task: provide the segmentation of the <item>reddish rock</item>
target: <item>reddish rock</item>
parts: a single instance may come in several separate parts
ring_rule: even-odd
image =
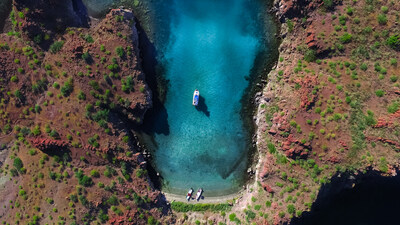
[[[276,113],[273,115],[272,124],[272,125],[269,131],[271,134],[275,134],[279,131],[288,132],[290,127],[289,123],[287,122],[288,118],[288,115],[286,114],[282,116],[281,115],[280,113]]]
[[[317,95],[312,93],[314,87],[318,85],[319,83],[317,79],[319,77],[315,76],[312,76],[308,75],[304,77],[305,78],[295,80],[297,81],[294,82],[298,84],[302,87],[297,91],[300,93],[300,97],[301,101],[300,106],[307,109],[314,104],[317,99]]]
[[[273,155],[269,153],[266,153],[266,156],[264,162],[262,164],[262,168],[259,175],[260,180],[261,180],[267,177],[270,172],[273,165],[274,159]]]
[[[263,189],[270,193],[274,193],[274,190],[268,185],[263,182],[262,181],[262,185]]]
[[[400,118],[400,109],[393,114],[390,115],[386,118],[379,118],[376,125],[372,126],[375,128],[382,128],[387,127],[385,128],[390,128],[395,124],[394,121],[395,120],[399,118]]]
[[[69,147],[69,143],[65,141],[61,140],[55,140],[44,138],[34,138],[36,139],[31,139],[31,142],[34,147],[39,149],[42,151],[52,149],[60,149],[64,148]]]
[[[347,150],[349,150],[349,148],[347,144],[343,141],[340,140],[339,142],[342,147]]]
[[[389,144],[394,146],[399,149],[400,149],[400,143],[396,141],[390,139],[379,137],[372,137],[370,136],[365,138],[370,141],[375,141]]]
[[[295,158],[298,156],[302,157],[303,158],[307,157],[311,148],[311,147],[310,143],[303,143],[299,140],[295,139],[292,134],[290,134],[286,141],[282,143],[282,149],[285,153],[286,156],[290,158]]]
[[[115,225],[130,225],[137,224],[136,218],[135,215],[137,211],[135,210],[130,210],[126,212],[125,213],[125,214],[121,216],[116,216],[112,218],[109,219],[108,224]],[[134,220],[130,221],[129,220],[130,218]]]
[[[331,157],[327,160],[335,164],[339,163],[340,161],[341,163],[341,159],[337,156],[331,155],[333,156],[329,156]]]

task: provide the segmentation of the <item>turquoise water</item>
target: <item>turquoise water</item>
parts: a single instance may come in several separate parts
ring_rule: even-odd
[[[142,0],[139,5],[149,7],[143,11],[139,9],[135,12],[142,24],[150,28],[151,32],[146,34],[154,41],[154,50],[147,45],[141,49],[142,53],[157,54],[157,69],[145,58],[145,63],[151,72],[146,71],[148,77],[154,72],[169,81],[164,103],[155,103],[155,109],[148,113],[145,122],[144,129],[147,135],[143,135],[147,145],[153,153],[153,164],[163,179],[163,190],[171,193],[184,194],[191,186],[195,189],[203,187],[206,196],[229,194],[237,191],[246,181],[246,171],[250,146],[250,134],[245,127],[241,117],[242,107],[241,102],[244,92],[249,85],[249,79],[257,56],[266,52],[268,41],[265,34],[267,8],[263,0],[162,0],[156,1]],[[134,1],[92,0],[84,0],[90,14],[96,16],[113,3],[120,4],[135,5]],[[200,90],[200,103],[197,108],[191,105],[194,89]]]
[[[163,37],[163,43],[157,43],[160,58],[159,62],[164,69],[164,78],[168,80],[169,84],[164,105],[150,122],[154,135],[153,141],[150,145],[154,151],[154,158],[153,163],[163,179],[163,190],[174,193],[185,193],[189,187],[197,188],[202,187],[208,195],[217,195],[233,193],[241,187],[245,180],[244,173],[248,164],[249,134],[245,129],[240,114],[242,106],[240,101],[249,82],[245,79],[250,75],[257,54],[265,49],[262,39],[263,32],[259,30],[264,20],[258,20],[258,13],[263,12],[263,6],[259,1],[237,0],[227,0],[223,1],[207,0],[196,1],[176,0],[159,3],[159,8],[163,7],[158,16],[158,20],[164,24],[169,23],[168,27],[160,30],[155,34]],[[195,89],[200,91],[200,103],[197,108],[192,105],[192,96]]]

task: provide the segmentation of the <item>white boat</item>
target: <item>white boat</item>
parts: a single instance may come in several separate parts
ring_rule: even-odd
[[[186,197],[189,202],[193,193],[193,189],[191,187],[190,190],[188,192]]]
[[[194,91],[193,98],[193,105],[196,106],[198,105],[199,101],[199,91],[197,89]]]
[[[198,189],[196,197],[196,200],[199,201],[203,192],[203,189],[201,188],[199,189]]]

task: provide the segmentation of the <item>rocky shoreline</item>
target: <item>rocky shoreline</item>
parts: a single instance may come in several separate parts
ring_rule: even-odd
[[[321,83],[307,73],[327,73],[319,68],[318,58],[327,61],[332,58],[346,61],[350,51],[343,51],[339,57],[333,54],[327,42],[322,42],[321,32],[328,32],[331,20],[344,14],[341,18],[351,17],[353,12],[349,12],[349,8],[355,11],[363,5],[355,3],[346,9],[342,1],[333,1],[332,8],[327,9],[323,1],[283,1],[275,0],[273,10],[282,23],[280,35],[282,41],[279,48],[280,56],[279,60],[268,76],[268,82],[262,93],[257,93],[258,110],[256,115],[257,133],[257,148],[260,156],[257,166],[254,188],[261,187],[269,194],[268,201],[272,203],[272,214],[267,221],[272,224],[291,223],[291,218],[301,216],[303,211],[309,211],[313,202],[318,198],[326,199],[326,184],[341,176],[354,177],[342,186],[337,186],[337,192],[353,187],[357,179],[372,174],[382,176],[395,176],[400,163],[395,159],[394,152],[380,157],[381,162],[371,162],[359,165],[353,161],[351,141],[348,137],[353,137],[354,134],[339,135],[339,139],[327,137],[332,143],[337,143],[338,147],[334,148],[328,144],[318,145],[319,141],[308,137],[304,139],[304,130],[310,131],[303,124],[313,124],[316,117],[309,109],[319,104],[324,97],[334,99],[333,95],[334,91],[325,92],[321,95],[310,98]],[[325,125],[324,118],[311,127],[310,137],[318,136],[316,130],[325,135],[325,129],[317,128],[321,122]],[[290,195],[291,188],[283,188],[293,182],[295,188],[299,180],[303,187],[294,195]],[[367,137],[366,140],[379,142],[388,141],[393,146],[397,146],[397,142],[384,138],[376,139]],[[369,156],[373,160],[373,154],[371,149],[365,149],[366,153],[362,160]],[[307,62],[307,51],[312,51],[314,58]],[[310,163],[311,168],[315,168],[315,172],[311,172],[302,165]],[[340,114],[344,114],[347,107],[341,106]],[[344,134],[348,128],[346,124],[342,124]],[[297,173],[291,167],[298,168],[299,163],[301,168]],[[296,199],[291,205],[286,199]],[[367,175],[360,176],[356,174],[362,174],[368,170]],[[309,175],[315,176],[314,181],[310,180]],[[326,174],[320,179],[318,174]],[[303,73],[301,67],[307,68]],[[335,88],[341,89],[341,85]],[[299,200],[303,205],[298,204]],[[310,50],[300,50],[304,48]]]

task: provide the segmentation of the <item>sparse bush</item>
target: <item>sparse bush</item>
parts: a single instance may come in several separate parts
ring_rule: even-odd
[[[18,77],[14,75],[14,77],[13,75],[10,79],[10,81],[15,83],[18,82]]]
[[[352,35],[348,33],[343,34],[340,38],[340,40],[343,44],[347,43],[350,43],[352,39]]]
[[[65,97],[69,96],[72,93],[73,89],[73,80],[74,79],[70,78],[65,82],[63,87],[61,87],[61,94]]]
[[[392,114],[398,111],[400,106],[400,103],[396,102],[393,102],[393,103],[389,105],[387,109],[389,113],[393,113]]]
[[[100,173],[96,170],[91,170],[90,174],[91,174],[92,177],[96,177],[96,178],[100,177]]]
[[[114,195],[112,195],[107,201],[106,200],[107,204],[111,206],[112,205],[117,206],[119,205],[119,201],[117,197]]]
[[[115,49],[117,55],[121,58],[123,58],[125,56],[125,52],[123,47],[119,46]]]
[[[396,50],[399,50],[400,48],[400,36],[398,33],[397,35],[393,35],[388,38],[386,42],[387,42],[387,45]]]
[[[385,14],[379,14],[377,20],[378,18],[378,23],[381,25],[386,25],[388,20]]]
[[[80,91],[77,97],[78,97],[79,100],[86,100],[86,96],[84,92]]]
[[[51,45],[49,49],[52,54],[55,54],[59,52],[62,48],[64,44],[64,42],[62,41],[58,41],[56,42],[55,42]]]
[[[383,97],[385,93],[382,89],[380,89],[375,92],[376,94],[376,96],[381,97]]]
[[[17,156],[14,160],[13,165],[15,168],[16,169],[19,171],[21,171],[22,167],[23,169],[23,164],[22,160],[18,157]]]
[[[89,34],[88,34],[84,36],[85,41],[89,43],[93,43],[94,41],[93,37]]]
[[[308,49],[305,54],[304,56],[304,60],[308,62],[314,62],[316,59],[316,51],[312,49]]]
[[[289,204],[287,207],[287,210],[289,214],[294,214],[295,212],[295,206],[293,204]]]
[[[323,0],[323,6],[326,10],[330,10],[333,9],[334,3],[333,5],[333,0]]]
[[[276,152],[276,148],[274,144],[270,142],[267,144],[267,148],[268,147],[270,153],[273,154]]]
[[[367,64],[363,63],[362,63],[360,67],[361,70],[366,71],[368,68]]]

